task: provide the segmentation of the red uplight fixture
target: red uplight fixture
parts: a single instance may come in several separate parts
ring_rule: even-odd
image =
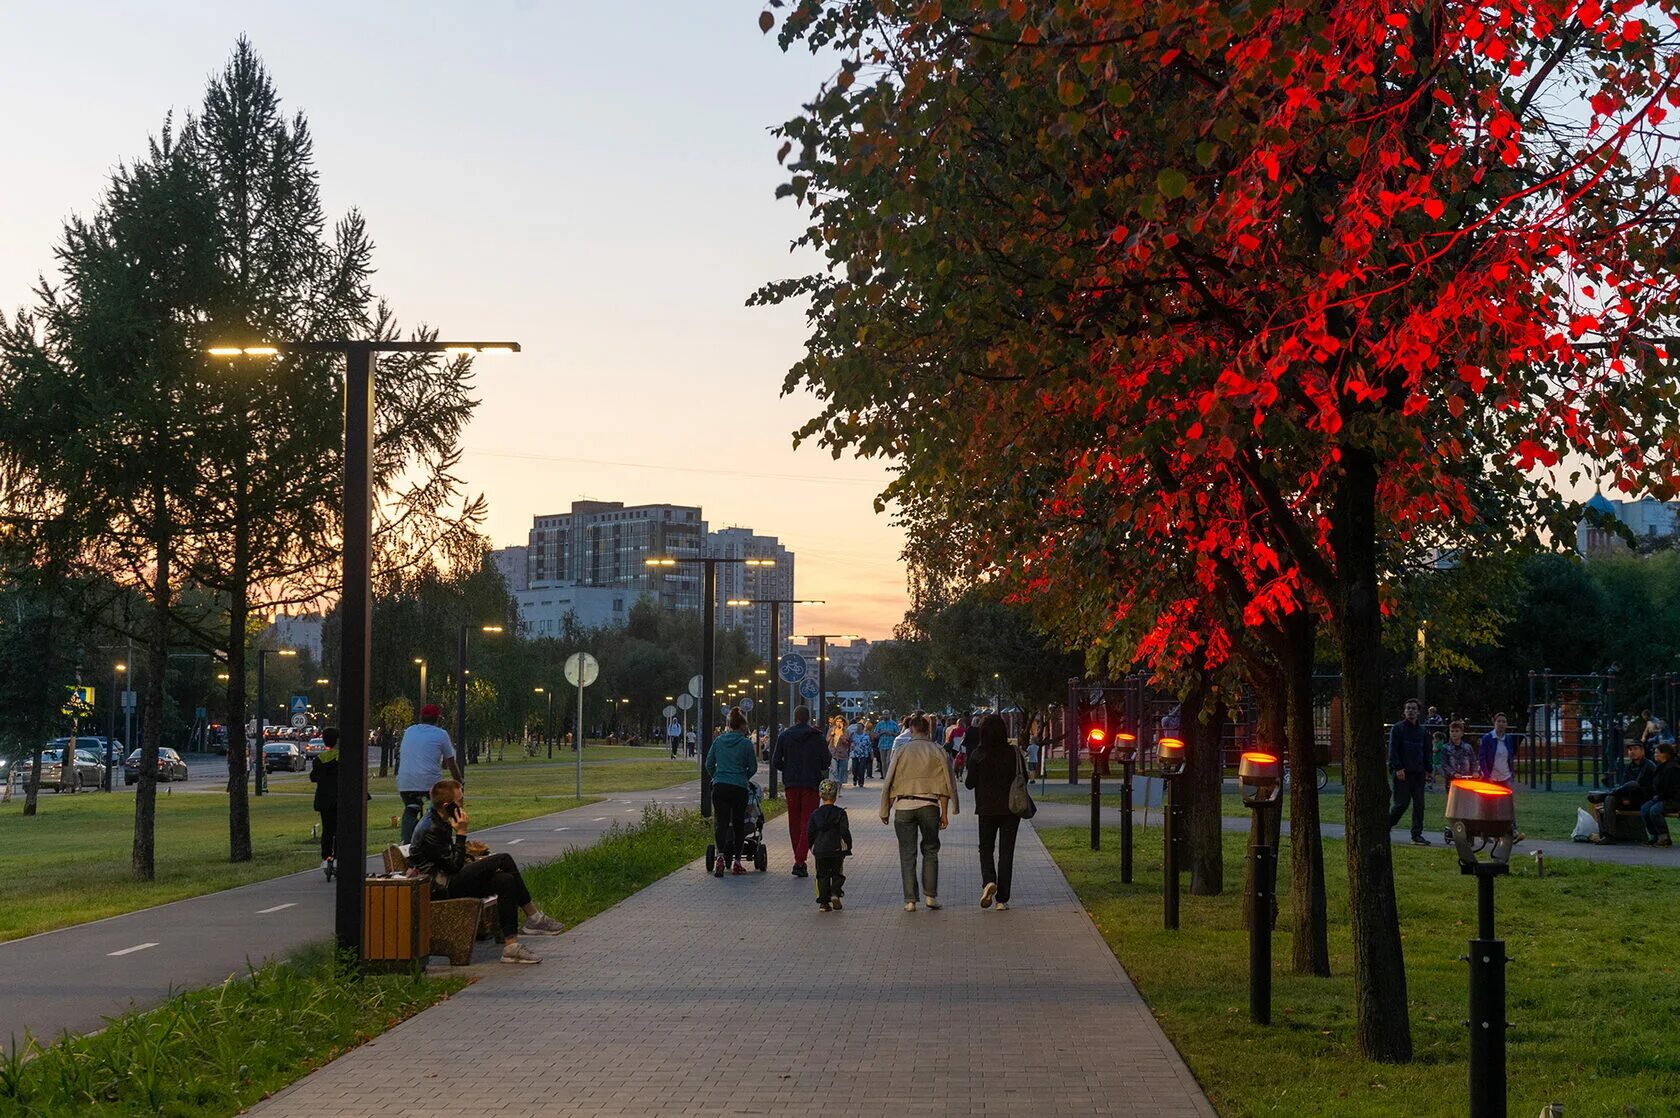
[[[1111,747],[1106,730],[1100,727],[1092,727],[1087,734],[1087,748],[1090,753],[1098,755],[1106,754]]]
[[[1176,776],[1183,772],[1185,765],[1185,749],[1182,740],[1170,737],[1163,737],[1157,743],[1157,753],[1159,766],[1163,775]]]
[[[1119,732],[1114,737],[1112,749],[1120,758],[1123,763],[1130,763],[1135,757],[1138,749],[1136,735],[1128,732]]]
[[[1238,773],[1239,787],[1245,806],[1260,807],[1274,802],[1280,797],[1282,781],[1282,767],[1277,755],[1258,751],[1248,751],[1241,754]]]
[[[1450,832],[1457,847],[1461,868],[1470,873],[1477,863],[1479,854],[1486,850],[1492,862],[1499,865],[1507,864],[1514,841],[1514,798],[1511,788],[1483,780],[1455,780],[1449,787],[1446,808],[1446,816]]]

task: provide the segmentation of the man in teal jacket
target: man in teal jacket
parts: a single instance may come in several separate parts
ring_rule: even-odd
[[[715,739],[707,753],[704,768],[713,781],[712,792],[717,859],[714,865],[714,876],[723,877],[725,861],[732,863],[732,873],[739,875],[747,873],[740,856],[750,785],[759,765],[757,751],[747,734],[748,722],[745,714],[738,708],[732,708],[726,718],[726,730]]]

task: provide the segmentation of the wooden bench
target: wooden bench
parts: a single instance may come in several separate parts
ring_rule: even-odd
[[[496,895],[481,899],[470,897],[431,901],[431,954],[448,956],[452,965],[470,964],[474,939],[494,937],[497,929]],[[383,864],[388,875],[408,872],[408,847],[391,844],[383,851]]]
[[[1612,813],[1614,820],[1610,837],[1613,841],[1644,842],[1648,837],[1639,811],[1623,811],[1617,810]],[[1665,819],[1680,820],[1680,809],[1666,810],[1663,814]]]

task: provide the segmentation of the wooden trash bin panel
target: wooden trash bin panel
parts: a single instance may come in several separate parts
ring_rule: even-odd
[[[367,877],[365,885],[363,943],[363,959],[374,969],[400,970],[425,967],[432,946],[430,881],[403,877]]]

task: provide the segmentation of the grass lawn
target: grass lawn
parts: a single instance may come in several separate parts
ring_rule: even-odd
[[[1325,840],[1333,974],[1329,980],[1289,974],[1288,851],[1279,865],[1280,918],[1274,946],[1273,1026],[1261,1029],[1247,1021],[1247,933],[1241,928],[1242,835],[1226,836],[1227,893],[1209,898],[1183,894],[1180,932],[1161,929],[1159,842],[1143,841],[1132,886],[1119,884],[1117,832],[1094,854],[1085,828],[1054,828],[1040,835],[1221,1115],[1456,1118],[1467,1112],[1467,966],[1458,960],[1475,928],[1475,882],[1459,873],[1450,852],[1399,847],[1394,856],[1416,1059],[1403,1067],[1363,1062],[1355,1051],[1343,842]],[[1569,1116],[1671,1116],[1680,1093],[1680,1049],[1674,1044],[1673,1023],[1680,1019],[1680,956],[1673,945],[1676,885],[1673,870],[1557,860],[1541,879],[1526,860],[1496,884],[1499,930],[1515,960],[1508,969],[1510,1113],[1527,1117],[1551,1101],[1565,1102]]]
[[[30,1046],[0,1058],[0,1113],[44,1116],[155,1114],[169,1116],[232,1115],[466,985],[463,977],[363,976],[339,965],[333,953],[320,946],[287,961],[269,964],[218,987],[177,995],[156,1010],[113,1017],[105,1030],[89,1037],[67,1038],[41,1049]]]
[[[21,796],[0,809],[0,941],[304,870],[319,864],[319,846],[310,829],[319,820],[312,808],[312,787],[302,774],[274,777],[271,794],[251,799],[253,860],[238,865],[227,862],[227,797],[219,793],[160,794],[157,802],[156,881],[133,882],[128,872],[133,826],[134,797],[122,794],[41,795],[39,814],[23,818]],[[571,769],[526,769],[479,765],[467,771],[475,830],[577,806]],[[666,787],[691,779],[694,767],[681,761],[584,767],[584,803],[608,793]],[[390,820],[402,810],[392,777],[371,780],[369,853],[379,850],[397,837]]]

